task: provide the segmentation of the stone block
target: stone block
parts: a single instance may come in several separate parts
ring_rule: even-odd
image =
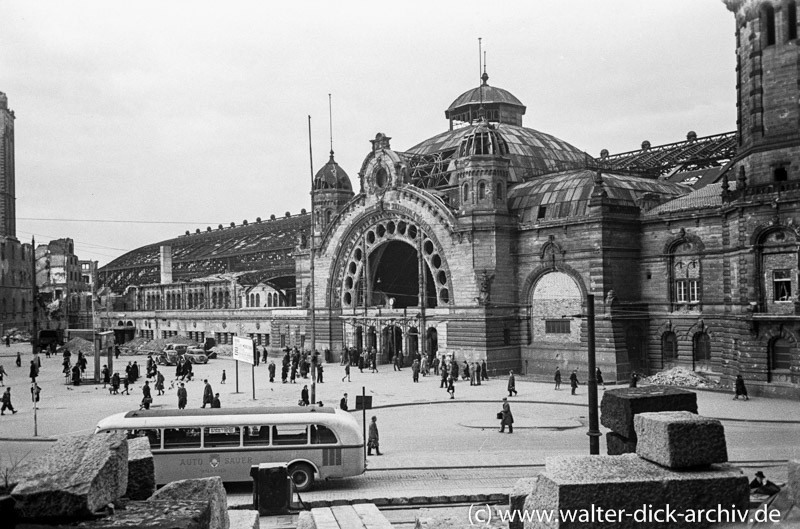
[[[788,463],[788,477],[786,487],[789,491],[789,494],[795,506],[800,507],[800,460],[790,460]]]
[[[228,517],[230,524],[230,529],[260,529],[260,517],[257,510],[229,509],[228,512]]]
[[[207,501],[210,505],[210,514],[212,527],[216,529],[229,529],[229,522],[227,514],[227,494],[223,486],[222,479],[217,476],[204,478],[180,480],[169,483],[152,495],[147,501],[189,499],[200,501]]]
[[[509,508],[511,512],[522,512],[527,498],[535,489],[539,479],[539,475],[529,478],[521,478],[516,482],[509,495]],[[522,519],[515,518],[509,520],[509,529],[523,529],[523,524]]]
[[[525,521],[525,529],[552,528],[603,528],[614,527],[643,529],[654,528],[692,528],[708,526],[691,519],[676,517],[667,523],[637,518],[636,512],[643,513],[644,506],[648,506],[649,512],[668,507],[677,513],[696,513],[698,509],[716,509],[721,505],[728,509],[747,510],[749,503],[749,482],[741,471],[728,465],[714,465],[703,471],[673,471],[642,459],[633,453],[617,456],[567,456],[548,459],[545,472],[541,474],[533,493],[528,496],[524,508],[534,517]],[[574,521],[560,520],[558,513],[567,511],[577,514]],[[552,512],[554,517],[551,521],[539,521],[535,513]],[[603,518],[598,513],[598,508],[602,508]],[[613,511],[613,519],[606,518]]]
[[[671,469],[678,469],[705,466],[715,463],[724,463],[728,460],[724,428],[719,420],[704,417],[685,411],[642,413],[635,415],[634,420],[637,437],[636,454],[640,457]]]
[[[154,462],[149,441],[145,436],[128,440],[128,472],[127,489],[124,496],[132,500],[145,500],[153,494],[156,488]]]
[[[170,501],[158,501],[130,502],[126,504],[126,508],[116,510],[113,515],[88,521],[78,523],[59,525],[21,524],[16,529],[167,529],[214,529],[210,522],[210,512],[208,502],[202,502],[186,500],[172,500]]]
[[[314,521],[313,517],[310,511],[303,511],[299,513],[297,522],[296,529],[316,529],[316,525]]]
[[[696,393],[678,388],[658,386],[646,386],[635,388],[624,388],[605,391],[601,403],[601,424],[611,430],[632,441],[636,440],[633,415],[648,412],[675,411],[688,411],[694,413],[698,412]]]
[[[122,496],[127,488],[128,456],[128,444],[124,433],[115,432],[63,437],[41,456],[23,463],[16,473],[16,484],[11,494],[16,502],[16,510],[20,518],[55,519],[84,517],[102,508]]]
[[[619,455],[631,453],[636,453],[636,442],[628,439],[615,432],[607,432],[606,437],[607,455]]]
[[[497,514],[493,512],[489,520],[481,514],[477,520],[474,518],[471,521],[463,509],[453,510],[448,509],[444,510],[440,509],[422,508],[416,513],[414,529],[472,529],[476,527],[495,529],[504,529],[510,526],[504,521]],[[486,509],[487,506],[476,506],[472,510],[473,518],[478,508]]]

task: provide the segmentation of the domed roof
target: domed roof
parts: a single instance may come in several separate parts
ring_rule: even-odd
[[[525,106],[512,94],[507,90],[489,85],[484,83],[480,86],[466,91],[453,101],[446,111],[446,116],[449,117],[450,112],[466,105],[477,104],[483,103],[485,105],[500,103],[522,107],[522,112],[524,115]]]
[[[508,156],[508,146],[505,140],[489,122],[483,119],[475,126],[470,128],[468,132],[464,135],[460,143],[457,154],[457,158],[479,155]]]
[[[610,174],[604,173],[599,177],[602,183],[598,184],[596,171],[587,169],[579,169],[535,179],[518,185],[509,190],[508,197],[509,210],[518,215],[523,223],[527,223],[583,216],[587,214],[587,208],[596,185],[601,185],[609,201],[617,205],[628,206],[636,206],[640,198],[647,194],[654,194],[662,197],[675,198],[685,195],[692,191],[690,187],[665,181],[634,176]]]
[[[335,161],[333,152],[331,149],[329,161],[316,173],[314,180],[314,190],[329,189],[335,189],[339,190],[352,191],[352,186],[348,175]]]

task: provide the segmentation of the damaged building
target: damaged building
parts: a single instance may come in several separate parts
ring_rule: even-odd
[[[479,85],[459,95],[445,111],[446,131],[402,151],[393,149],[391,137],[377,133],[354,179],[331,156],[313,180],[313,219],[311,212],[201,229],[129,252],[98,270],[98,282],[109,312],[102,311],[103,324],[118,331],[118,338],[184,336],[225,343],[235,336],[249,336],[274,350],[287,346],[309,347],[313,317],[317,349],[376,348],[383,363],[396,354],[451,354],[459,361],[485,358],[492,370],[550,377],[556,369],[587,371],[587,295],[595,299],[597,362],[607,380],[626,380],[633,371],[649,374],[673,366],[684,366],[729,383],[741,372],[753,393],[800,397],[798,262],[800,246],[800,135],[796,6],[794,1],[726,0],[735,15],[737,42],[737,131],[706,135],[690,132],[676,143],[654,146],[645,140],[636,151],[593,157],[574,145],[523,124],[526,106],[510,92],[490,84],[485,72]],[[315,284],[311,290],[312,251]]]

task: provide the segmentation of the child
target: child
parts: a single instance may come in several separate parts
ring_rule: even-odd
[[[221,384],[225,384],[226,382],[226,372],[223,368],[221,380]]]

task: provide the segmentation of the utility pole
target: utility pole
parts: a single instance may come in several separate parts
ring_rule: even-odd
[[[36,258],[35,237],[32,237],[32,244],[31,266],[32,282],[31,286],[32,296],[32,323],[31,342],[33,358],[36,360],[36,355],[38,352],[38,294],[36,268]]]
[[[597,391],[596,368],[595,331],[595,299],[593,293],[587,296],[587,334],[588,356],[588,394],[589,416],[589,430],[587,434],[590,438],[590,455],[600,455],[599,438],[601,434],[599,430],[598,399]]]
[[[311,138],[311,117],[309,114],[308,119],[309,149],[311,184],[311,216],[310,220],[311,224],[309,248],[310,248],[310,298],[311,332],[311,350],[312,360],[316,351],[315,334],[316,334],[315,319],[314,266],[314,235],[316,227],[315,224],[314,201],[314,175],[313,158]],[[310,401],[312,405],[316,403],[316,362],[312,361],[312,378],[311,383]]]

